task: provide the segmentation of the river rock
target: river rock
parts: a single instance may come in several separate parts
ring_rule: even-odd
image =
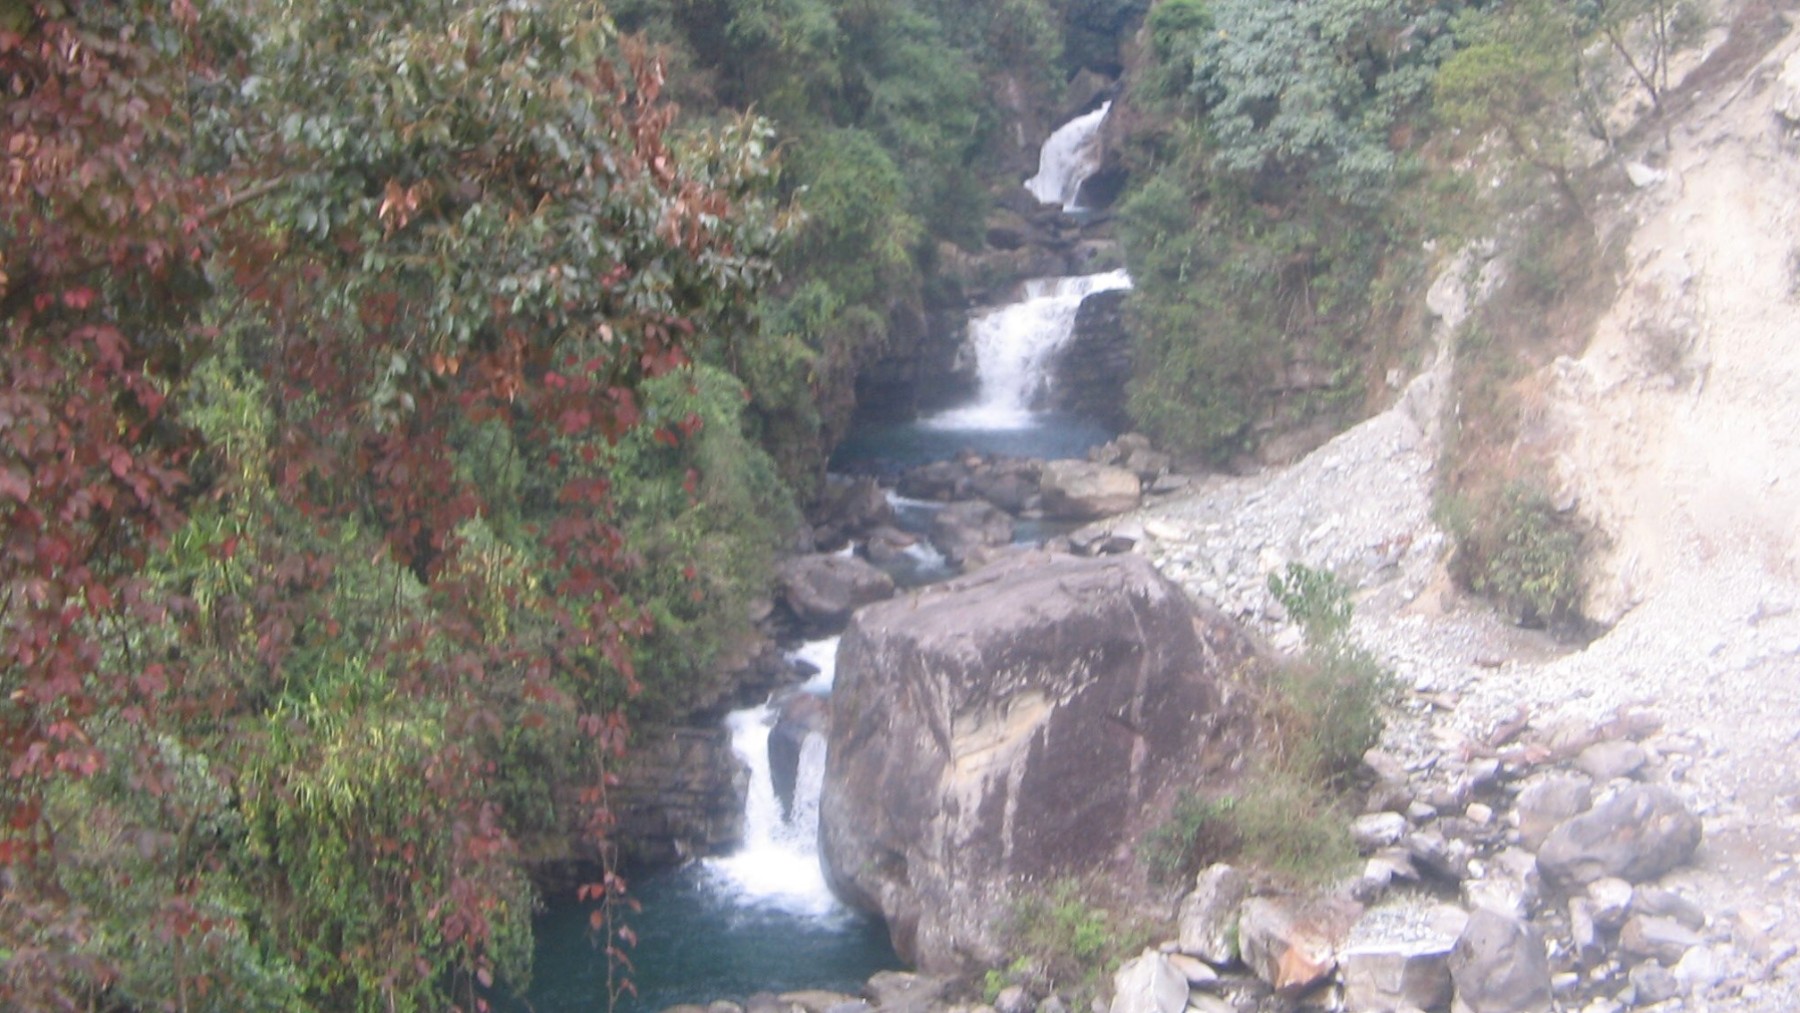
[[[1124,323],[1123,307],[1128,293],[1123,289],[1090,294],[1078,308],[1069,340],[1062,345],[1051,362],[1048,407],[1094,420],[1101,425],[1116,429],[1128,424],[1125,390],[1133,371],[1132,338]]]
[[[1047,461],[1040,479],[1042,506],[1046,516],[1059,519],[1089,520],[1126,512],[1137,507],[1141,496],[1141,483],[1135,474],[1125,469],[1075,460]]]
[[[895,562],[905,556],[907,550],[918,543],[918,536],[892,526],[884,525],[873,529],[865,535],[862,550],[869,560],[876,564],[886,564]]]
[[[1397,812],[1366,813],[1352,821],[1350,828],[1351,837],[1360,854],[1367,855],[1397,843],[1409,828],[1406,817]]]
[[[846,621],[856,608],[891,597],[896,589],[893,580],[887,573],[856,557],[837,554],[815,554],[786,559],[778,565],[776,575],[783,600],[804,627],[814,630],[832,630]]]
[[[1236,944],[1238,914],[1251,885],[1246,875],[1229,865],[1214,864],[1197,875],[1195,889],[1185,896],[1180,904],[1178,946],[1181,952],[1198,957],[1216,966],[1224,966],[1235,962],[1238,956]]]
[[[1455,990],[1455,1013],[1546,1013],[1551,1008],[1552,994],[1548,959],[1541,933],[1529,923],[1486,908],[1474,910],[1451,952],[1449,967]]]
[[[1634,915],[1628,918],[1620,932],[1619,942],[1622,949],[1630,956],[1653,959],[1665,965],[1672,965],[1681,959],[1689,950],[1703,942],[1698,934],[1670,918],[1645,915]]]
[[[835,481],[828,483],[815,514],[818,519],[814,530],[815,543],[822,548],[835,548],[854,538],[862,538],[871,530],[894,522],[894,510],[886,492],[871,478],[860,478],[848,481]]]
[[[1576,757],[1574,764],[1579,769],[1601,783],[1617,778],[1630,777],[1642,769],[1647,761],[1647,753],[1642,747],[1628,740],[1606,740],[1587,747]]]
[[[881,971],[869,978],[865,984],[864,995],[879,1013],[928,1013],[947,990],[949,982],[944,979],[919,973],[902,971]]]
[[[1633,990],[1633,1004],[1639,1006],[1649,1006],[1674,998],[1681,993],[1680,982],[1672,972],[1653,962],[1633,967],[1627,977]]]
[[[1033,1013],[1035,1005],[1029,993],[1023,986],[1013,985],[1001,990],[994,1000],[993,1007],[995,1013]]]
[[[903,472],[897,484],[899,494],[913,499],[947,501],[957,497],[966,489],[970,477],[968,469],[958,460],[939,460],[920,465]]]
[[[1231,758],[1240,726],[1220,708],[1217,678],[1251,657],[1247,638],[1216,614],[1198,615],[1183,593],[1138,556],[1080,558],[1033,553],[1001,560],[972,574],[858,612],[840,643],[821,817],[821,848],[830,883],[851,905],[882,915],[901,957],[930,972],[997,966],[1004,961],[1001,933],[1022,889],[1069,874],[1123,866],[1134,819],[1178,790],[1220,773]]]
[[[1700,821],[1673,792],[1660,786],[1631,785],[1598,802],[1593,808],[1558,825],[1545,840],[1537,857],[1544,876],[1566,887],[1583,886],[1605,876],[1615,876],[1635,883],[1655,878],[1686,861],[1699,844],[1702,832]]]
[[[1403,1009],[1438,1010],[1450,1002],[1452,992],[1449,959],[1452,943],[1439,941],[1368,943],[1347,949],[1338,955],[1345,1009],[1354,1013],[1385,1013]]]
[[[1011,517],[985,500],[967,500],[952,503],[937,511],[931,523],[930,540],[952,565],[961,565],[976,548],[1007,545],[1013,539],[1014,526]]]
[[[1334,969],[1333,943],[1338,927],[1312,913],[1299,908],[1291,898],[1251,898],[1243,904],[1238,925],[1240,957],[1256,976],[1278,992],[1291,995],[1305,990],[1323,980]]]
[[[1592,803],[1592,782],[1585,776],[1578,774],[1556,774],[1532,781],[1521,790],[1516,803],[1521,844],[1536,850],[1559,824],[1587,810]]]
[[[1115,974],[1113,980],[1113,996],[1108,1013],[1181,1013],[1188,1006],[1189,984],[1185,976],[1162,954],[1153,950],[1146,950],[1139,957],[1124,964]]]

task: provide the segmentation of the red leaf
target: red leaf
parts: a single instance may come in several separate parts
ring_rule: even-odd
[[[22,503],[29,502],[31,491],[30,479],[25,475],[10,469],[0,470],[0,496],[10,496]]]
[[[83,285],[62,291],[62,300],[67,307],[79,311],[84,311],[95,301],[97,294],[94,289]]]
[[[129,473],[133,463],[133,459],[127,451],[120,447],[113,447],[109,455],[110,469],[115,477],[122,479]]]

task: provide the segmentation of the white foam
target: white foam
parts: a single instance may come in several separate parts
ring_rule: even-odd
[[[1110,109],[1110,100],[1093,111],[1075,118],[1056,130],[1045,142],[1040,151],[1040,162],[1037,174],[1025,182],[1025,186],[1040,202],[1059,204],[1067,211],[1078,210],[1077,198],[1082,183],[1098,169],[1101,160],[1100,129]]]

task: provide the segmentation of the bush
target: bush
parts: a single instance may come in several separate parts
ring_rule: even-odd
[[[1014,904],[1007,935],[1010,948],[1018,955],[1007,973],[1020,984],[1041,992],[1060,990],[1075,1009],[1083,1008],[1098,995],[1123,956],[1140,948],[1144,940],[1113,914],[1090,899],[1084,885],[1070,878],[1051,882],[1042,892],[1024,894]]]
[[[1460,582],[1477,593],[1489,597],[1519,625],[1567,630],[1581,624],[1580,605],[1584,590],[1580,569],[1587,536],[1575,517],[1558,511],[1545,492],[1530,483],[1515,482],[1500,492],[1471,501],[1453,499],[1441,512],[1458,545],[1453,567]]]
[[[1238,852],[1242,845],[1232,819],[1234,800],[1230,798],[1213,799],[1185,791],[1177,801],[1168,818],[1145,835],[1139,848],[1154,881],[1165,884],[1179,883],[1192,878],[1202,867]]]

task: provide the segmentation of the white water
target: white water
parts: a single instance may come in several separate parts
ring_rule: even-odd
[[[1098,169],[1102,153],[1100,143],[1100,128],[1110,109],[1110,100],[1093,111],[1073,119],[1056,130],[1046,141],[1041,150],[1038,174],[1025,181],[1025,186],[1041,203],[1060,204],[1066,212],[1078,210],[1077,198],[1081,184]]]
[[[800,916],[823,918],[846,917],[849,913],[828,889],[818,853],[819,801],[824,775],[826,744],[822,735],[810,733],[802,746],[791,813],[784,814],[771,778],[768,742],[778,711],[767,704],[730,713],[727,718],[734,753],[749,769],[743,843],[733,854],[704,861],[714,885],[735,906],[772,908]],[[837,636],[807,643],[792,655],[820,669],[802,688],[806,693],[828,694],[834,677]]]
[[[1047,387],[1049,366],[1057,350],[1070,339],[1079,305],[1089,294],[1131,287],[1129,275],[1122,269],[1101,274],[1027,281],[1023,301],[986,311],[971,319],[969,340],[976,355],[979,387],[975,403],[921,420],[924,426],[943,429],[1007,430],[1026,428],[1037,423],[1031,407]]]

